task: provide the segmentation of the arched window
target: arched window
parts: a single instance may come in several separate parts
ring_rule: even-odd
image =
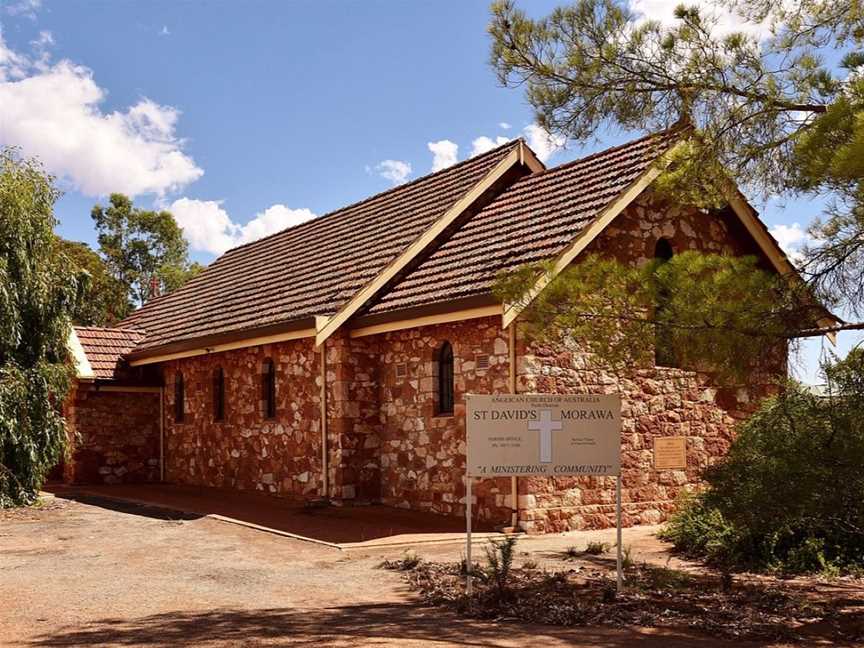
[[[662,262],[668,261],[673,257],[674,253],[672,246],[668,239],[661,238],[656,241],[654,258]]]
[[[175,376],[174,387],[174,396],[175,422],[180,423],[184,422],[185,408],[185,397],[184,380],[182,372],[177,372]]]
[[[673,367],[677,366],[677,361],[670,332],[662,328],[658,328],[655,335],[655,366]],[[674,252],[670,241],[661,237],[656,243],[654,256],[659,265],[665,263],[673,258]],[[662,289],[658,292],[655,307],[655,317],[658,321],[663,319],[664,310],[670,296]]]
[[[265,418],[275,418],[276,414],[276,378],[275,365],[272,360],[268,358],[263,362],[261,379],[262,393],[262,411]]]
[[[213,371],[213,417],[214,421],[220,421],[224,420],[225,412],[225,385],[224,372],[221,366]]]
[[[438,352],[437,363],[437,385],[438,389],[437,410],[437,414],[442,415],[452,414],[454,410],[454,371],[453,352],[452,345],[446,340],[441,346]]]

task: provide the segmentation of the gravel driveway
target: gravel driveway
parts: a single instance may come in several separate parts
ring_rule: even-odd
[[[418,604],[398,574],[376,568],[383,554],[348,552],[277,536],[205,518],[179,520],[165,511],[136,509],[134,514],[57,498],[43,508],[0,512],[0,646],[159,645],[228,646],[240,645],[389,646],[686,646],[731,645],[687,634],[671,636],[660,631],[598,628],[561,629],[463,620]]]

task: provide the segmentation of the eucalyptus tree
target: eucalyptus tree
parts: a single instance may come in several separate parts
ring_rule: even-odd
[[[11,148],[0,151],[0,507],[33,502],[47,473],[63,456],[67,438],[62,406],[70,385],[71,371],[67,348],[72,314],[81,298],[85,280],[57,244],[53,207],[60,194],[53,181],[36,161],[22,158]]]

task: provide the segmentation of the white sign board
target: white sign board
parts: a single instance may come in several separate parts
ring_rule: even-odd
[[[504,394],[500,395],[466,395],[467,471],[469,476],[484,477],[509,476],[563,476],[574,475],[597,476],[616,476],[620,474],[621,421],[620,412],[620,397],[616,395],[595,395]]]

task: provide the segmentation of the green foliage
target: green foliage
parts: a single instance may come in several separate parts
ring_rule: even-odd
[[[157,281],[160,293],[171,292],[202,270],[201,265],[188,262],[188,246],[182,235],[182,231],[168,211],[146,211],[135,207],[130,199],[123,194],[111,194],[108,208],[97,204],[90,213],[96,225],[100,250],[112,276],[127,288],[130,298],[139,305],[145,303],[151,296],[151,281]]]
[[[35,161],[21,159],[12,149],[0,150],[0,507],[32,503],[47,473],[64,454],[66,431],[60,408],[69,388],[70,376],[66,345],[70,329],[70,317],[82,296],[86,278],[77,274],[73,263],[58,247],[54,232],[53,206],[60,195],[52,180]]]
[[[860,77],[850,82],[847,90],[812,127],[797,138],[794,153],[797,171],[793,176],[794,185],[798,190],[813,193],[828,193],[833,199],[822,219],[815,221],[810,228],[811,237],[816,243],[806,251],[807,262],[804,269],[821,292],[843,295],[854,313],[861,315],[864,309],[864,196],[864,79]]]
[[[622,552],[622,570],[628,570],[635,566],[635,562],[632,556],[632,545],[628,545],[623,547]]]
[[[491,62],[503,84],[523,87],[541,127],[587,142],[605,127],[654,131],[682,124],[693,124],[701,142],[692,166],[706,179],[705,161],[717,160],[736,177],[774,190],[789,171],[790,134],[811,123],[843,86],[808,47],[784,47],[779,42],[764,50],[755,39],[741,33],[719,38],[712,33],[712,19],[695,7],[678,6],[672,26],[653,20],[639,22],[626,3],[618,0],[582,0],[557,8],[548,17],[532,20],[510,0],[494,2],[489,30],[492,37]],[[773,60],[779,50],[786,57],[781,67]]]
[[[791,571],[822,571],[864,567],[864,423],[864,350],[856,349],[844,361],[835,361],[824,368],[829,387],[827,395],[818,395],[792,384],[784,393],[768,401],[745,423],[726,458],[705,473],[708,489],[686,502],[667,526],[666,535],[682,551],[728,567],[776,568]]]
[[[726,3],[744,14],[771,25],[775,35],[762,42],[742,32],[719,36],[705,10],[680,4],[675,10],[674,21],[640,20],[623,0],[577,0],[536,20],[517,8],[512,0],[497,0],[491,7],[491,62],[502,84],[523,88],[541,127],[580,142],[590,141],[606,130],[654,131],[677,127],[685,141],[662,161],[670,164],[656,183],[657,189],[682,202],[709,207],[722,206],[730,181],[766,196],[785,193],[827,193],[836,199],[822,224],[816,224],[817,241],[808,252],[807,270],[816,287],[852,301],[853,308],[864,307],[864,161],[864,58],[859,47],[864,39],[864,20],[860,2],[843,0],[796,0],[788,4],[761,0],[731,0]],[[817,48],[830,46],[840,53],[842,67],[825,63]]]
[[[600,555],[609,551],[610,547],[608,543],[600,541],[589,541],[586,546],[585,553],[592,555]]]
[[[762,270],[754,257],[733,257],[687,251],[663,263],[653,262],[637,267],[591,254],[554,277],[549,266],[528,266],[500,276],[495,286],[496,295],[506,303],[527,306],[520,320],[529,340],[554,341],[565,337],[576,341],[598,367],[617,371],[654,366],[656,340],[673,351],[677,366],[711,372],[719,383],[741,384],[756,368],[775,365],[778,355],[786,352],[786,338],[802,327],[811,326],[820,312],[801,287],[792,286],[783,278]],[[529,301],[526,297],[539,277],[550,280],[546,288]]]
[[[582,556],[582,552],[578,548],[574,546],[570,546],[565,549],[563,553],[563,560],[575,560]]]
[[[735,528],[718,509],[707,506],[702,497],[684,492],[678,499],[675,515],[669,520],[660,535],[661,538],[671,542],[688,557],[705,559],[711,564],[723,567],[744,563],[746,556],[737,553],[741,548],[740,539]]]
[[[112,276],[102,258],[85,243],[68,241],[58,238],[57,243],[59,249],[57,253],[64,254],[78,270],[87,274],[88,278],[83,299],[79,302],[71,316],[74,324],[86,326],[110,326],[127,316],[132,309],[126,286]]]
[[[487,573],[495,586],[497,596],[499,600],[505,600],[509,594],[510,576],[515,555],[515,549],[518,538],[514,535],[510,535],[500,540],[490,539],[485,549],[487,561]]]

